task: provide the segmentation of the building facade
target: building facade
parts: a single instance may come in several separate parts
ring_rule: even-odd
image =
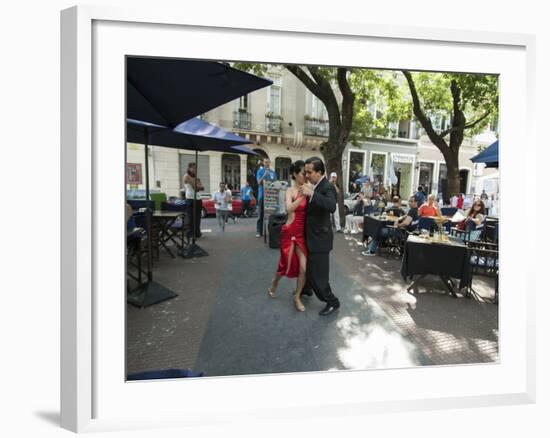
[[[220,181],[226,182],[236,191],[248,181],[255,187],[255,173],[262,158],[269,158],[280,179],[290,181],[289,169],[292,162],[320,154],[320,144],[328,138],[328,116],[322,102],[288,71],[282,67],[274,67],[268,70],[267,75],[273,82],[272,86],[256,91],[217,108],[201,116],[205,121],[247,138],[250,142],[248,146],[256,152],[257,156],[208,152],[198,154],[198,174],[208,194],[216,189]],[[403,121],[388,126],[388,136],[384,138],[369,138],[354,145],[348,144],[342,158],[344,175],[339,178],[346,188],[350,189],[350,182],[362,175],[369,175],[388,189],[393,179],[392,191],[405,198],[420,184],[425,186],[431,194],[445,193],[446,181],[446,167],[442,154],[419,129],[417,124],[410,121]],[[171,196],[179,196],[183,177],[190,162],[195,162],[195,154],[189,151],[165,148],[152,145],[150,149],[150,187]],[[497,139],[489,127],[484,134],[475,138],[470,143],[465,140],[460,152],[461,191],[466,194],[475,191],[477,178],[484,177],[492,171],[476,168],[469,159],[478,152],[478,145],[487,145]],[[144,189],[144,154],[143,145],[127,144],[127,161],[132,178],[128,178],[128,188]],[[438,128],[445,129],[445,119],[433,120]]]

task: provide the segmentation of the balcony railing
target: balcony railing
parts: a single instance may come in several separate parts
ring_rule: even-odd
[[[305,135],[316,136],[323,136],[327,137],[329,132],[329,125],[328,121],[320,120],[310,120],[306,119],[305,122],[304,131]]]
[[[266,130],[267,132],[278,133],[278,134],[282,133],[282,118],[279,116],[274,116],[266,115]]]
[[[233,127],[238,129],[249,130],[251,129],[251,114],[245,111],[236,111],[232,114],[234,114],[233,123]]]

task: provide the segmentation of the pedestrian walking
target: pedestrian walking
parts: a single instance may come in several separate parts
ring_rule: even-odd
[[[231,197],[230,191],[226,190],[226,186],[224,182],[220,182],[219,187],[219,191],[216,191],[213,196],[214,201],[215,205],[216,215],[220,231],[224,232],[228,214],[229,212]]]
[[[242,217],[247,217],[250,213],[250,208],[252,197],[252,188],[247,180],[244,186],[241,189],[242,208],[241,213]]]

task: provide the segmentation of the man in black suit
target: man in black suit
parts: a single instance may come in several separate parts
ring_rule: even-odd
[[[329,282],[329,254],[333,246],[333,235],[330,214],[334,212],[336,208],[337,196],[335,188],[327,179],[325,175],[325,167],[323,161],[316,156],[305,160],[305,170],[306,178],[313,186],[304,185],[299,189],[299,193],[308,197],[308,202],[306,212],[306,241],[308,249],[307,268],[307,282],[302,294],[311,295],[311,289],[320,300],[326,303],[325,308],[318,314],[327,316],[340,307],[339,300],[332,292]]]

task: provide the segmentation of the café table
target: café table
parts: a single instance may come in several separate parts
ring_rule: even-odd
[[[173,211],[155,210],[152,216],[154,228],[155,238],[157,245],[157,249],[162,246],[170,255],[172,258],[176,258],[171,249],[167,246],[167,242],[171,240],[175,243],[178,249],[180,245],[173,239],[173,233],[171,232],[171,228],[178,218],[184,216],[184,213],[180,211]]]
[[[452,278],[459,279],[458,289],[462,289],[468,286],[471,275],[471,267],[467,247],[461,240],[447,237],[448,240],[440,241],[436,238],[424,237],[414,235],[410,235],[407,239],[402,260],[401,273],[404,280],[412,279],[413,283],[406,288],[410,291],[415,287],[418,281],[428,275],[438,275],[442,280],[449,292],[456,298],[456,288]],[[413,276],[417,276],[416,280]]]
[[[380,239],[381,230],[388,225],[393,225],[398,218],[397,216],[389,216],[391,215],[383,216],[365,215],[363,225],[363,243],[370,237],[374,239]]]

